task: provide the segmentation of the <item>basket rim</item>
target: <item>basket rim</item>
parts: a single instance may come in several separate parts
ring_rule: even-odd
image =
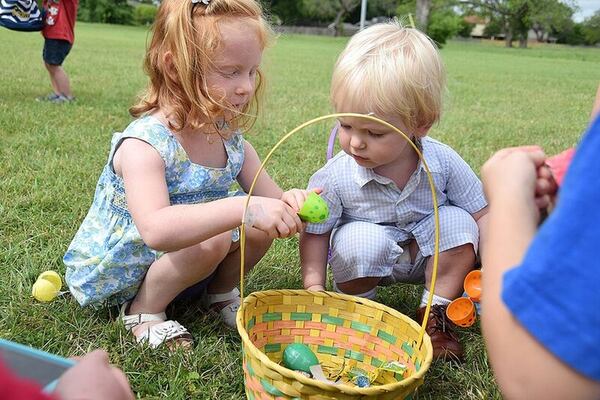
[[[429,335],[425,333],[423,337],[422,346],[426,346],[426,355],[419,371],[407,378],[397,382],[363,388],[345,384],[333,385],[303,375],[297,372],[284,367],[273,361],[263,352],[258,349],[251,341],[243,323],[243,318],[245,306],[250,303],[260,295],[264,296],[287,295],[299,295],[317,297],[332,297],[361,304],[387,312],[407,322],[418,332],[421,326],[409,317],[390,307],[365,298],[327,291],[321,291],[317,292],[300,289],[273,289],[269,290],[253,292],[244,297],[236,316],[236,325],[244,346],[258,358],[267,367],[288,378],[297,380],[306,385],[314,386],[327,391],[337,391],[352,395],[374,395],[392,392],[401,387],[410,386],[413,382],[424,379],[424,376],[431,364],[433,356],[433,349]]]

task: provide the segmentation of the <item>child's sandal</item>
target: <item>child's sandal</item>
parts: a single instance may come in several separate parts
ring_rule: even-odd
[[[210,310],[219,314],[222,318],[226,326],[236,329],[236,315],[241,303],[240,294],[239,289],[235,288],[232,291],[221,294],[209,294],[205,293],[203,301],[206,307]]]
[[[142,343],[147,342],[151,348],[155,348],[164,343],[176,344],[186,348],[191,348],[193,343],[193,337],[183,326],[176,321],[170,320],[166,320],[166,314],[163,312],[155,314],[147,314],[143,313],[126,315],[130,304],[131,303],[127,302],[122,305],[120,315],[121,320],[125,326],[126,330],[131,331],[134,327],[147,322],[161,322],[150,326],[139,335],[135,335],[137,343]]]

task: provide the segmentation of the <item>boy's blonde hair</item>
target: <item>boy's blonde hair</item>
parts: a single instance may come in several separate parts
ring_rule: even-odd
[[[338,59],[334,69],[331,88],[331,98],[335,110],[371,112],[380,117],[395,117],[400,119],[412,133],[419,128],[428,128],[440,119],[445,88],[445,71],[437,47],[426,35],[415,29],[403,27],[396,19],[390,22],[373,25],[354,35]]]
[[[194,129],[209,125],[218,130],[221,125],[219,121],[226,110],[231,109],[231,105],[225,103],[220,94],[215,94],[207,85],[206,79],[207,73],[215,69],[213,62],[221,44],[219,24],[224,21],[239,23],[249,23],[255,26],[258,39],[262,50],[269,45],[274,33],[265,19],[260,4],[254,0],[211,0],[207,5],[199,0],[196,4],[190,0],[163,0],[159,8],[152,30],[152,35],[145,57],[144,68],[149,78],[148,86],[141,96],[137,104],[130,108],[130,114],[136,117],[166,106],[172,114],[170,125],[176,131],[188,127]],[[256,89],[253,97],[234,121],[227,121],[232,128],[251,126],[255,120],[264,83],[264,77],[258,70]],[[168,51],[171,55],[172,63],[171,69],[165,62],[165,55]],[[253,111],[253,115],[248,114],[249,110]]]

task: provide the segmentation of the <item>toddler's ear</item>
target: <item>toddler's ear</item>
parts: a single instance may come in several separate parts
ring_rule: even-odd
[[[418,127],[416,128],[415,133],[417,137],[422,137],[426,136],[432,125],[425,125],[427,126]]]

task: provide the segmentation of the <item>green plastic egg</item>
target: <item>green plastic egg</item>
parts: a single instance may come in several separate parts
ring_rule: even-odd
[[[324,199],[315,192],[311,192],[306,199],[302,207],[298,213],[299,217],[304,221],[311,223],[321,223],[328,219],[329,213],[328,206]]]
[[[319,364],[317,357],[308,346],[300,343],[291,343],[285,349],[283,355],[283,364],[286,368],[311,373],[310,368],[311,366]]]

